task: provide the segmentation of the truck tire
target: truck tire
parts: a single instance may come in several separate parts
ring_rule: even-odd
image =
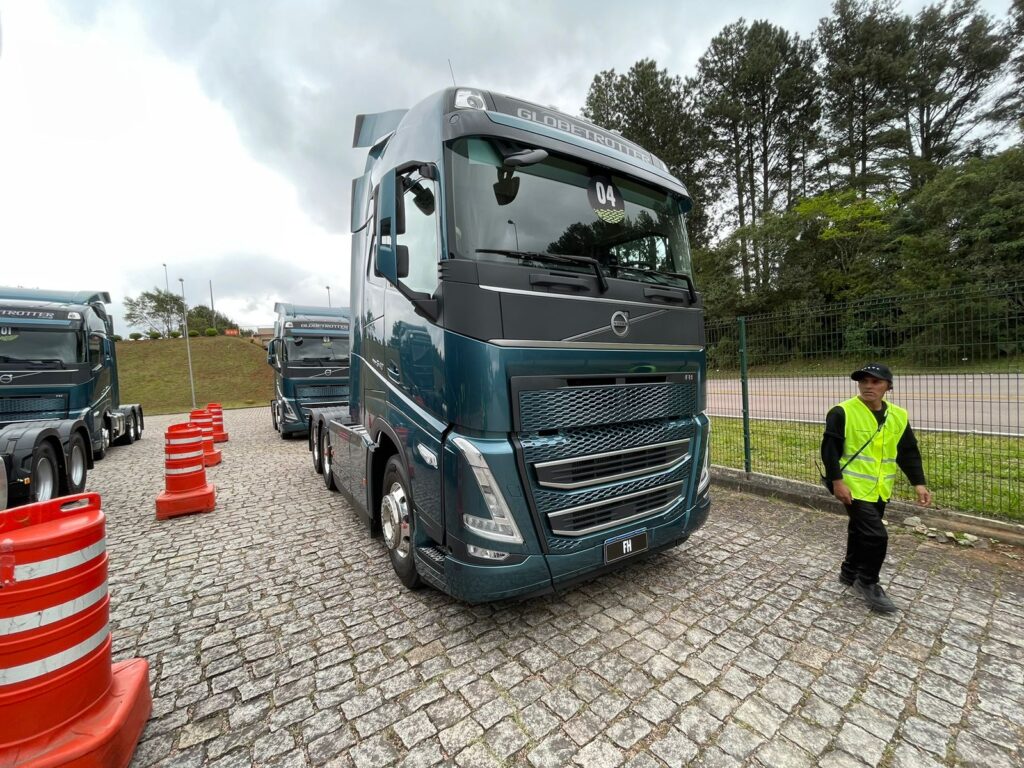
[[[130,411],[125,417],[125,432],[119,440],[119,444],[124,445],[130,445],[134,443],[135,439],[135,431],[136,417],[134,412]]]
[[[313,466],[315,473],[319,474],[323,473],[324,466],[322,448],[323,450],[323,436],[321,427],[310,425],[310,442]]]
[[[109,426],[106,418],[104,418],[101,430],[101,443],[99,448],[93,450],[93,456],[95,460],[100,460],[105,457],[110,445],[110,437]]]
[[[409,485],[403,466],[396,454],[389,458],[384,471],[382,487],[380,517],[384,539],[393,567],[400,582],[409,589],[417,589],[421,583],[416,569],[414,553],[414,522]]]
[[[270,410],[271,410],[272,426],[275,431],[279,431],[279,427],[277,413],[277,405],[276,401],[271,401],[271,405]]]
[[[140,414],[136,413],[135,416],[135,423],[134,440],[138,441],[142,439],[143,433],[142,419],[140,418]]]
[[[332,492],[338,491],[338,487],[331,468],[331,463],[328,457],[331,450],[331,440],[329,428],[320,430],[317,438],[320,448],[322,475],[325,487]]]
[[[69,494],[76,494],[84,491],[87,477],[87,457],[86,444],[81,434],[76,432],[72,434],[69,443],[69,452],[67,474],[67,485]]]
[[[31,466],[30,499],[31,503],[46,501],[59,496],[59,466],[55,452],[49,443],[43,443],[35,452]]]

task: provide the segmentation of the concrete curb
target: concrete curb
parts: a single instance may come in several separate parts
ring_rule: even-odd
[[[843,513],[843,506],[821,487],[801,482],[713,465],[711,475],[713,483],[726,488],[763,495],[805,505],[817,509],[838,514]],[[964,513],[940,509],[925,509],[909,503],[894,501],[886,507],[886,520],[902,523],[904,519],[913,516],[921,518],[923,524],[943,531],[952,530],[996,539],[1002,542],[1024,547],[1024,525],[981,517]]]

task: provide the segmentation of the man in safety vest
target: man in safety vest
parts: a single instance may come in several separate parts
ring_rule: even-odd
[[[858,382],[859,394],[832,408],[827,415],[821,451],[826,477],[832,481],[832,492],[845,506],[849,518],[847,548],[838,579],[844,584],[852,585],[863,597],[872,610],[888,613],[898,610],[879,584],[879,574],[886,555],[888,536],[882,521],[886,504],[891,497],[898,466],[915,488],[918,503],[925,507],[931,503],[931,495],[925,483],[920,452],[906,410],[885,401],[884,397],[893,387],[893,377],[889,367],[879,363],[871,363],[851,373],[851,378]]]

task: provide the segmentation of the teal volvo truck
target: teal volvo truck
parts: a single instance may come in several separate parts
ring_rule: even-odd
[[[694,284],[685,220],[692,204],[686,189],[657,157],[618,135],[571,116],[496,93],[457,87],[438,92],[410,109],[357,117],[353,145],[369,149],[365,173],[352,184],[351,391],[347,409],[314,425],[326,484],[344,491],[372,534],[381,534],[400,582],[412,588],[422,581],[469,603],[558,591],[644,555],[679,545],[704,523],[709,513],[708,419],[705,413],[706,366],[702,299]]]
[[[277,315],[274,336],[268,349],[268,362],[275,370],[275,396],[271,403],[272,425],[284,439],[307,432],[310,409],[342,406],[348,402],[349,348],[349,309],[277,303],[274,308]]]
[[[112,300],[107,292],[38,290],[0,287],[0,508],[26,501],[39,501],[82,491],[94,460],[102,458],[112,443],[129,444],[142,437],[144,410],[137,404],[121,404],[113,324],[104,306]]]

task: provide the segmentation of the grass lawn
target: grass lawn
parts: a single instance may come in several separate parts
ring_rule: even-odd
[[[1022,480],[1024,476],[1024,439],[953,433],[926,432],[915,430],[921,449],[926,477],[936,506],[989,517],[1024,522],[1022,503]],[[752,467],[754,472],[817,484],[818,475],[814,460],[818,458],[823,425],[758,420],[751,423]],[[712,460],[715,464],[740,469],[744,468],[742,418],[715,417],[712,421]],[[913,500],[913,491],[901,474],[894,496],[901,500]]]
[[[203,407],[209,402],[219,402],[225,409],[267,405],[273,396],[273,371],[266,361],[266,353],[262,346],[244,338],[219,336],[191,338],[190,342],[197,407]],[[192,403],[188,374],[188,362],[185,339],[161,339],[142,341],[121,341],[116,344],[122,402],[141,403],[145,414],[183,413],[192,409]]]

